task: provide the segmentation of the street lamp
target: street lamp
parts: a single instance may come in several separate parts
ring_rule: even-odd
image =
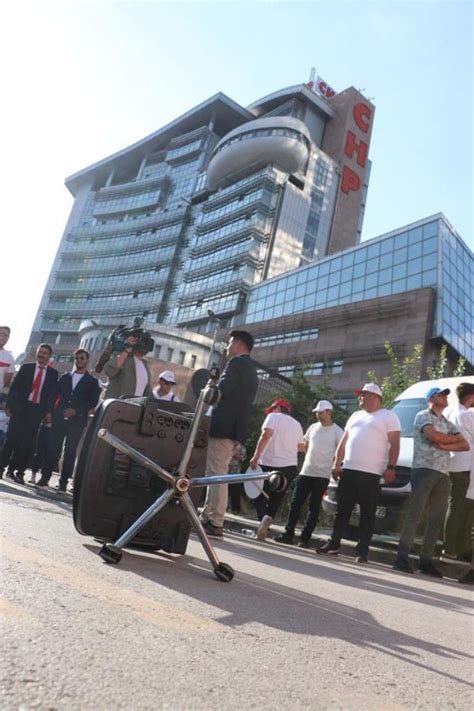
[[[222,319],[221,319],[210,309],[208,309],[207,312],[210,319],[216,322],[215,328],[214,329],[213,338],[207,367],[208,371],[212,365],[212,361],[215,347],[216,335],[220,324]]]

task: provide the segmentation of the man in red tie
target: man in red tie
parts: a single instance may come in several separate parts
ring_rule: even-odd
[[[52,352],[51,345],[43,343],[38,346],[36,354],[36,362],[22,365],[13,381],[8,395],[5,409],[10,418],[6,439],[0,463],[0,479],[3,474],[3,470],[7,465],[13,479],[13,473],[16,469],[15,480],[23,485],[25,469],[29,466],[34,450],[36,437],[39,425],[44,416],[51,411],[58,377],[58,372],[48,365]]]

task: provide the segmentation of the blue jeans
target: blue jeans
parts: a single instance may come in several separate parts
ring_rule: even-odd
[[[450,480],[448,475],[438,471],[426,468],[412,469],[411,478],[412,493],[409,500],[404,523],[399,543],[398,557],[408,559],[409,553],[412,547],[417,528],[426,509],[426,521],[420,558],[423,562],[431,560],[434,550],[445,516],[450,490]]]

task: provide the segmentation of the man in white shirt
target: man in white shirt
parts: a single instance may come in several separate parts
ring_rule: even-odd
[[[356,562],[367,563],[369,548],[373,533],[377,503],[382,478],[387,484],[395,481],[395,467],[398,459],[400,446],[400,423],[395,413],[382,407],[382,391],[376,383],[368,383],[355,393],[359,396],[360,410],[352,414],[346,423],[345,432],[337,448],[332,473],[333,478],[339,481],[337,492],[338,505],[331,538],[315,551],[320,554],[338,555],[342,537],[356,503],[360,504],[359,538],[356,549]]]
[[[0,393],[10,386],[14,372],[14,358],[11,352],[5,349],[5,346],[9,339],[11,331],[10,327],[6,326],[0,326]]]
[[[287,522],[285,529],[285,533],[275,539],[278,543],[293,544],[295,529],[301,509],[309,496],[308,513],[303,527],[298,545],[303,548],[309,548],[311,537],[318,520],[322,497],[328,485],[335,453],[338,445],[344,433],[340,427],[333,422],[333,404],[326,400],[320,400],[312,411],[316,414],[317,422],[310,426],[304,436],[306,455],[302,468],[297,478]]]
[[[251,468],[261,465],[263,471],[277,470],[283,474],[289,483],[297,476],[297,457],[299,451],[304,451],[304,435],[300,423],[290,415],[291,407],[289,402],[285,399],[276,399],[269,408],[265,410],[266,418],[262,425],[262,433],[257,443],[254,454],[249,463]],[[268,536],[270,527],[277,512],[284,495],[284,491],[277,492],[271,491],[268,482],[264,482],[264,492],[255,499],[257,514],[261,522],[257,532],[257,539],[263,541]]]
[[[173,392],[173,388],[176,384],[176,380],[173,372],[169,370],[166,370],[159,374],[159,384],[153,388],[152,393],[154,398],[161,400],[179,402],[179,400]]]
[[[447,419],[452,422],[470,445],[470,451],[463,451],[451,452],[449,467],[449,475],[451,486],[447,513],[444,528],[444,549],[441,556],[448,559],[466,558],[471,560],[471,540],[472,508],[466,500],[466,494],[469,486],[474,444],[474,411],[469,409],[474,407],[474,384],[465,382],[457,386],[456,393],[459,403],[447,414]]]

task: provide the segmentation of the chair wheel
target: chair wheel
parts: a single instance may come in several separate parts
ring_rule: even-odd
[[[102,546],[99,552],[100,557],[107,563],[111,564],[115,564],[119,563],[122,557],[122,551],[111,543],[107,543]]]
[[[223,582],[230,582],[234,576],[234,572],[233,568],[229,565],[224,563],[219,563],[217,567],[214,569],[214,573],[218,579]]]

